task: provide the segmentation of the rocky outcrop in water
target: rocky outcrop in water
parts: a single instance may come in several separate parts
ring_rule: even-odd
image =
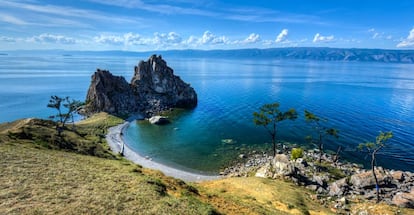
[[[181,80],[180,77],[174,75],[172,70],[161,57],[153,55],[149,59],[148,61],[141,61],[135,68],[135,73],[131,81],[131,85],[133,90],[139,98],[138,99],[142,102],[145,107],[151,107],[150,109],[153,113],[161,111],[171,107],[186,108],[194,108],[197,104],[197,96],[193,88],[188,84]]]
[[[194,108],[197,104],[197,95],[194,89],[188,84],[183,81],[177,76],[173,74],[173,70],[167,64],[160,56],[153,55],[146,61],[141,61],[135,68],[135,73],[132,78],[131,83],[127,83],[123,77],[113,75],[108,71],[99,69],[94,73],[86,98],[86,105],[83,112],[87,115],[103,111],[108,113],[125,115],[135,113],[142,113],[148,117],[152,116],[158,113],[175,107],[180,108]]]
[[[88,114],[95,113],[103,111],[103,112],[121,114],[136,112],[138,111],[140,107],[137,103],[136,97],[131,87],[123,77],[117,76],[112,75],[109,71],[97,69],[97,70],[92,76],[92,80],[87,94],[86,101],[86,106],[85,110]]]

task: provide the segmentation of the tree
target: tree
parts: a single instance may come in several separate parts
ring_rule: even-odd
[[[67,119],[71,118],[73,125],[73,129],[75,125],[74,122],[74,113],[77,113],[82,105],[85,105],[80,101],[72,99],[70,100],[68,96],[67,98],[67,103],[64,104],[64,107],[67,108],[68,112],[67,113]]]
[[[364,150],[371,155],[371,167],[372,173],[374,177],[376,185],[377,203],[380,201],[379,192],[379,186],[377,177],[375,172],[376,162],[376,155],[380,149],[381,150],[384,147],[387,140],[393,137],[393,135],[392,131],[387,131],[389,132],[380,132],[380,134],[376,137],[376,141],[374,142],[367,142],[359,144],[358,148],[362,151]]]
[[[333,128],[328,128],[321,123],[329,121],[326,119],[320,118],[314,114],[306,110],[304,111],[305,115],[305,118],[306,122],[312,124],[314,129],[317,134],[316,144],[317,144],[319,151],[319,155],[318,162],[321,163],[323,152],[324,154],[324,138],[327,136],[331,136],[337,138],[339,137],[338,132],[339,134],[339,131]],[[311,142],[313,142],[315,138],[312,137],[314,136],[309,136],[305,139],[307,139]]]
[[[58,132],[59,136],[60,135],[62,130],[65,126],[66,122],[71,118],[74,123],[73,114],[78,111],[82,104],[80,101],[75,100],[71,100],[68,96],[64,98],[55,95],[50,98],[48,105],[47,103],[47,107],[56,109],[58,113],[55,115],[50,116],[49,118],[53,119],[57,119],[57,123],[56,128]],[[68,111],[64,113],[62,107],[66,109]]]
[[[263,126],[267,131],[270,135],[272,139],[273,149],[273,153],[275,157],[276,153],[276,141],[277,127],[277,123],[288,119],[291,120],[295,120],[297,117],[297,112],[292,108],[285,112],[281,112],[279,109],[279,103],[275,103],[271,104],[266,104],[261,107],[260,106],[259,112],[254,112],[253,115],[254,119],[253,120],[254,124],[259,126]]]

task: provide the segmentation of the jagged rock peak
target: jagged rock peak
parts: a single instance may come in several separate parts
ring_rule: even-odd
[[[138,111],[138,107],[136,105],[135,97],[132,90],[130,86],[127,82],[124,77],[112,75],[109,71],[97,69],[97,70],[92,76],[86,99],[86,107],[85,109],[87,113],[107,112],[113,114],[124,114]]]
[[[132,87],[136,93],[144,97],[143,100],[149,102],[148,106],[154,106],[154,110],[158,109],[158,107],[170,107],[193,108],[197,105],[197,95],[193,88],[188,84],[181,80],[178,76],[174,75],[173,69],[167,66],[167,63],[163,60],[161,56],[152,55],[147,61],[140,61],[138,65],[135,68],[134,76],[131,81]]]
[[[194,108],[197,104],[197,95],[194,89],[188,84],[183,81],[177,76],[173,74],[173,71],[162,58],[161,56],[152,55],[147,61],[140,61],[137,67],[136,65],[133,78],[132,76],[131,84],[127,83],[123,77],[113,75],[108,71],[98,69],[92,76],[92,80],[87,94],[85,112],[87,115],[102,111],[114,114],[121,114],[142,113],[148,117],[150,117],[160,112],[174,107],[185,108]]]

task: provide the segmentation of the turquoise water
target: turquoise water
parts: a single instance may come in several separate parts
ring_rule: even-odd
[[[229,161],[238,155],[261,147],[270,148],[270,139],[263,128],[254,126],[252,122],[252,113],[265,103],[280,102],[282,111],[294,107],[301,115],[296,121],[281,123],[278,135],[278,140],[305,145],[304,137],[308,135],[310,131],[303,118],[303,111],[306,109],[328,119],[330,125],[340,130],[340,138],[336,140],[328,140],[325,145],[327,149],[335,151],[339,144],[345,149],[343,157],[360,162],[370,159],[363,154],[355,152],[356,145],[361,142],[374,140],[379,131],[394,131],[394,137],[379,156],[378,164],[391,168],[414,171],[414,65],[404,64],[303,61],[280,61],[264,59],[193,59],[189,58],[177,59],[173,57],[162,56],[183,80],[190,83],[198,93],[199,105],[193,110],[183,112],[172,119],[172,124],[165,126],[154,126],[144,122],[132,123],[124,135],[130,146],[145,155],[168,164],[197,171],[215,172]],[[139,60],[148,58],[127,57],[53,56],[0,56],[0,89],[1,107],[0,123],[24,117],[46,117],[53,112],[45,107],[50,95],[68,95],[76,99],[84,100],[91,77],[96,68],[108,69],[115,74],[125,76],[128,81],[133,74],[133,68]],[[233,144],[224,143],[222,139],[233,139]]]

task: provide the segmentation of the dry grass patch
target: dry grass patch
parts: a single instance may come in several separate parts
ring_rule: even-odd
[[[231,178],[215,181],[205,182],[200,185],[203,189],[203,193],[206,197],[206,201],[218,208],[219,212],[230,214],[331,214],[330,210],[322,206],[310,198],[311,192],[287,182],[277,180],[273,180],[251,177],[245,178]]]

